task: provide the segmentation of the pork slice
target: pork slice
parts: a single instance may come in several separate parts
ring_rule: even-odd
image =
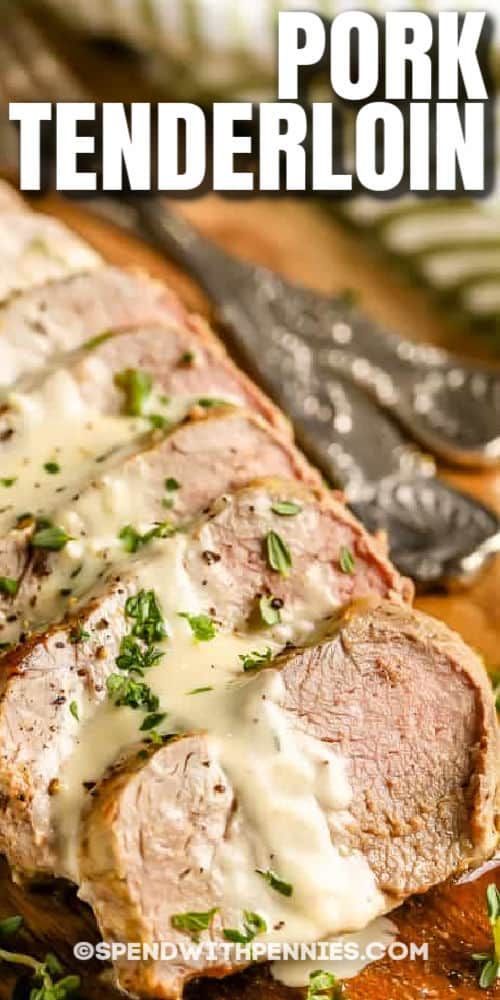
[[[411,585],[400,577],[371,538],[340,503],[324,492],[306,490],[298,483],[270,479],[229,495],[209,509],[190,532],[158,541],[148,560],[130,561],[122,572],[109,574],[95,597],[63,622],[4,655],[0,677],[0,848],[14,866],[27,871],[60,872],[61,863],[54,838],[50,791],[56,787],[63,766],[78,746],[78,728],[68,708],[72,701],[88,701],[90,713],[106,699],[105,678],[115,671],[120,644],[129,627],[125,613],[126,598],[149,584],[149,571],[162,583],[158,601],[176,608],[178,581],[175,573],[181,573],[199,608],[217,619],[221,628],[253,628],[261,596],[267,596],[275,617],[275,624],[258,624],[280,645],[302,633],[308,634],[314,625],[352,599],[371,592],[398,600],[411,599]],[[283,577],[269,566],[265,551],[266,534],[273,529],[290,542],[293,563],[290,575]],[[279,501],[293,502],[301,509],[293,516],[274,514],[271,507]],[[342,546],[349,546],[357,562],[350,573],[340,567]],[[173,576],[169,554],[175,544],[178,555]]]
[[[60,222],[50,217],[39,214],[17,211],[0,213],[0,244],[2,251],[0,266],[0,303],[14,294],[36,285],[76,272],[89,271],[99,266],[101,259],[84,241]]]
[[[490,684],[481,662],[454,632],[433,619],[401,605],[364,603],[336,622],[320,643],[282,655],[248,687],[265,682],[265,674],[280,673],[277,703],[289,731],[322,747],[326,759],[333,750],[343,760],[351,793],[346,815],[334,810],[326,816],[332,842],[342,859],[363,858],[374,876],[382,909],[391,909],[411,893],[420,892],[492,855],[496,847],[495,798],[498,779],[498,729]],[[294,897],[299,907],[302,874],[293,831],[302,790],[288,783],[290,799],[282,798],[278,785],[269,788],[268,811],[277,799],[275,836],[263,843],[245,794],[232,783],[232,765],[222,767],[217,739],[204,732],[154,746],[135,747],[112,768],[87,799],[81,830],[81,895],[92,906],[105,941],[165,942],[177,946],[190,937],[171,924],[177,914],[214,912],[208,929],[200,932],[200,942],[223,941],[223,928],[241,927],[244,910],[256,910],[266,921],[269,939],[293,941]],[[187,980],[199,975],[224,975],[238,968],[237,961],[210,960],[206,957],[115,963],[117,985],[141,997],[179,997]],[[294,889],[288,900],[269,887],[269,896],[249,897],[249,880],[240,899],[233,889],[241,878],[241,861],[236,871],[227,870],[228,847],[236,836],[246,838],[250,871],[273,870]],[[279,749],[269,762],[277,781],[286,782],[287,750]],[[325,896],[341,895],[341,883],[328,883],[326,857],[318,868]],[[279,812],[289,807],[290,839],[279,837],[286,820]],[[307,867],[308,817],[303,809],[303,848]],[[282,899],[282,923],[274,923],[276,900]],[[255,768],[262,767],[254,737]],[[283,755],[281,771],[275,755]]]
[[[20,581],[16,595],[0,594],[0,639],[18,640],[20,634],[40,626],[41,621],[55,622],[63,617],[68,607],[68,601],[92,586],[108,564],[124,559],[123,544],[118,537],[121,529],[130,524],[144,533],[160,522],[185,525],[220,494],[240,488],[262,473],[301,481],[312,487],[320,486],[320,475],[312,469],[287,437],[282,436],[259,417],[229,405],[186,420],[165,437],[154,434],[149,444],[103,475],[50,513],[53,521],[71,536],[73,544],[61,551],[34,550],[29,546],[36,526],[32,517],[0,539],[0,575]]]
[[[27,204],[16,189],[5,181],[0,179],[0,213],[10,213],[29,212],[29,208]]]
[[[103,334],[114,332],[122,327],[159,322],[187,322],[187,317],[179,301],[167,287],[141,273],[109,266],[104,266],[89,273],[78,273],[52,281],[18,295],[0,307],[0,385],[7,387],[22,378],[24,382],[62,353],[78,349],[86,342]]]

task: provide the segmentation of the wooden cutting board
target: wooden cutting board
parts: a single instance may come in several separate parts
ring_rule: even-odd
[[[286,276],[325,292],[349,288],[358,289],[367,312],[413,338],[424,339],[479,356],[488,356],[483,342],[458,337],[433,315],[431,306],[415,292],[398,286],[362,248],[316,209],[296,200],[227,201],[210,196],[190,202],[177,202],[177,206],[208,235],[229,250],[282,272]],[[485,905],[485,887],[493,880],[500,888],[500,861],[474,879],[446,886],[410,901],[393,915],[402,941],[429,944],[429,961],[376,962],[346,986],[349,1000],[472,1000],[500,995],[500,990],[481,991],[477,984],[477,967],[470,956],[491,947]],[[27,891],[13,884],[5,865],[0,864],[0,917],[22,912],[27,930],[18,943],[34,954],[42,955],[49,949],[56,952],[67,967],[83,976],[82,996],[88,1000],[117,1000],[118,995],[106,982],[109,974],[98,965],[83,966],[72,958],[72,944],[78,940],[98,941],[97,929],[88,910],[76,901],[73,893],[65,887]],[[445,620],[482,654],[490,668],[500,664],[500,560],[495,561],[471,590],[450,595],[429,595],[417,600],[418,607]],[[189,307],[210,316],[210,305],[192,281],[152,250],[79,209],[52,196],[40,202],[40,207],[64,219],[84,236],[112,263],[143,266],[151,273],[171,283]],[[222,981],[201,981],[187,990],[190,1000],[283,1000],[302,995],[273,982],[265,966]],[[442,470],[451,482],[486,500],[500,511],[500,471],[476,474]],[[8,965],[0,965],[0,1000],[9,1000],[16,977]]]

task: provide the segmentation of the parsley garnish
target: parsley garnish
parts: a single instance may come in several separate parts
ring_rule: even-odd
[[[282,516],[294,516],[302,511],[302,506],[293,501],[285,501],[277,501],[272,504],[271,510],[276,514]]]
[[[104,332],[94,337],[89,339],[83,343],[82,348],[84,350],[91,350],[95,348],[105,342],[113,336],[113,332]]]
[[[180,490],[180,484],[174,477],[169,477],[165,479],[164,485],[166,490],[170,492]]]
[[[228,401],[224,399],[220,398],[213,397],[202,397],[197,399],[197,404],[203,408],[207,408],[205,409],[221,406],[228,406]]]
[[[108,694],[117,707],[126,706],[136,709],[144,709],[150,712],[156,712],[159,707],[159,700],[146,683],[125,675],[111,674],[107,679],[107,686]]]
[[[115,662],[121,670],[137,673],[143,677],[144,671],[154,666],[164,655],[163,651],[151,645],[144,647],[137,638],[132,635],[127,635],[122,638],[120,645],[120,650]]]
[[[268,647],[265,651],[261,652],[257,651],[253,651],[248,654],[240,655],[239,658],[242,663],[243,669],[245,672],[251,670],[260,669],[271,661],[272,657],[272,650]]]
[[[216,636],[217,632],[215,622],[209,617],[205,615],[192,615],[186,612],[179,612],[179,617],[184,618],[188,623],[197,642],[211,641]]]
[[[287,545],[277,533],[271,530],[267,534],[266,539],[267,559],[271,568],[283,576],[288,576],[292,563],[292,559],[290,551]]]
[[[474,960],[481,963],[481,968],[479,976],[479,987],[486,989],[494,985],[496,980],[500,978],[500,891],[495,884],[491,883],[487,888],[486,893],[487,910],[493,938],[493,950],[488,953],[477,953],[472,956]]]
[[[293,885],[283,880],[270,869],[264,870],[258,868],[254,870],[277,892],[287,897],[291,897],[293,893]]]
[[[57,462],[53,461],[49,461],[44,464],[44,469],[47,473],[52,475],[57,474],[61,471],[61,467]]]
[[[158,725],[160,725],[166,717],[167,713],[163,712],[155,712],[157,713],[152,713],[146,716],[141,725],[140,730],[144,732],[154,731]]]
[[[70,704],[69,709],[71,714],[75,719],[78,723],[80,721],[79,714],[78,705],[76,701],[72,701]]]
[[[30,989],[29,996],[30,1000],[65,1000],[80,988],[80,977],[73,975],[64,976],[64,971],[58,959],[50,953],[46,955],[43,963],[28,955],[0,948],[0,960],[15,965],[24,966],[33,971],[29,984]],[[0,938],[9,937],[19,930],[23,922],[21,916],[15,916],[0,921]]]
[[[162,614],[154,590],[140,590],[138,594],[128,598],[125,607],[125,616],[135,621],[131,634],[143,640],[147,644],[162,640],[166,635]]]
[[[172,915],[171,920],[171,925],[176,929],[193,935],[197,938],[201,932],[208,929],[218,908],[214,908],[205,912],[188,912]]]
[[[186,351],[181,354],[179,361],[179,365],[184,365],[188,366],[194,363],[195,359],[195,355],[193,351]]]
[[[71,629],[69,636],[69,640],[71,644],[79,644],[85,640],[90,638],[90,633],[84,629],[82,625],[80,624]]]
[[[19,583],[19,581],[13,578],[5,577],[0,575],[0,593],[6,596],[14,596],[17,594]]]
[[[267,925],[264,919],[257,914],[246,910],[243,913],[243,931],[236,929],[226,928],[222,931],[225,939],[234,943],[239,943],[244,944],[249,943],[259,934],[267,932]]]
[[[153,528],[143,534],[139,533],[132,525],[126,525],[119,532],[118,537],[123,543],[125,550],[130,553],[134,553],[153,539],[170,537],[175,531],[174,526],[169,522],[165,521],[158,524]]]
[[[279,604],[279,599],[269,596],[263,595],[259,601],[259,609],[261,617],[264,623],[269,626],[273,626],[279,623],[281,619],[280,608],[275,606],[275,602]]]
[[[203,687],[199,687],[186,692],[187,695],[195,695],[208,692],[213,690],[213,686],[207,686]]]
[[[150,413],[152,414],[147,414],[147,418],[150,423],[152,428],[161,430],[171,426],[171,422],[164,416],[160,414],[154,413]]]
[[[341,982],[331,973],[319,970],[310,973],[306,1000],[341,1000],[343,992]]]
[[[347,546],[342,546],[340,550],[339,563],[341,571],[346,574],[353,574],[355,567],[355,559],[351,550]]]
[[[152,378],[148,373],[135,369],[126,369],[115,375],[115,383],[123,392],[125,396],[125,414],[131,416],[144,416],[144,405],[152,390]]]
[[[39,530],[36,531],[31,540],[31,547],[45,549],[51,551],[60,551],[72,537],[68,535],[65,530],[44,519],[40,524]]]
[[[0,485],[6,488],[8,488],[12,487],[17,480],[17,477],[2,477],[4,478],[0,478]]]

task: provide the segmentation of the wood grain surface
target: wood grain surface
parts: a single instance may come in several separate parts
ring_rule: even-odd
[[[291,278],[323,291],[350,288],[358,289],[367,312],[413,338],[424,339],[487,358],[487,348],[480,340],[459,338],[433,315],[430,305],[409,289],[396,285],[352,238],[340,230],[318,208],[290,200],[260,200],[236,203],[210,196],[194,201],[177,202],[177,206],[210,237],[243,256],[272,267]],[[353,1000],[427,1000],[431,998],[478,1000],[500,994],[500,990],[481,991],[477,984],[477,968],[470,955],[490,947],[485,905],[485,888],[493,880],[500,886],[500,866],[493,864],[475,879],[443,887],[411,901],[394,914],[402,941],[429,942],[429,961],[377,962],[347,984],[347,996]],[[47,948],[57,952],[64,963],[83,976],[82,995],[88,1000],[115,1000],[119,996],[107,985],[108,972],[95,966],[84,968],[72,958],[71,947],[76,940],[98,940],[97,930],[90,914],[66,887],[26,891],[12,882],[5,866],[0,863],[0,918],[15,913],[24,914],[26,929],[18,943],[41,956]],[[500,560],[495,561],[471,590],[452,594],[436,594],[420,597],[417,603],[422,609],[443,619],[483,655],[490,668],[500,663]],[[75,205],[51,197],[41,200],[40,207],[68,221],[113,263],[138,265],[171,283],[189,307],[210,316],[210,305],[193,283],[155,252],[83,212]],[[284,1000],[302,995],[273,982],[265,966],[222,981],[202,981],[189,987],[189,1000]],[[477,474],[442,469],[447,479],[489,502],[500,511],[500,471]],[[9,1000],[16,977],[6,965],[0,966],[0,1000]]]

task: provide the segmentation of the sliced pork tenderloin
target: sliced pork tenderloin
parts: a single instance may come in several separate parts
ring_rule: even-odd
[[[104,266],[89,273],[77,273],[29,290],[13,298],[0,307],[0,385],[7,387],[22,379],[24,385],[28,378],[45,367],[61,354],[81,348],[83,344],[101,335],[114,332],[122,327],[170,321],[184,323],[189,321],[186,313],[174,294],[162,283],[152,280],[142,273],[109,266]]]
[[[33,286],[73,273],[93,270],[100,265],[101,259],[95,251],[62,223],[50,217],[35,213],[13,212],[0,213],[0,244],[2,248],[0,267],[0,302],[4,302],[10,296]]]
[[[122,640],[130,631],[126,599],[137,592],[153,590],[165,615],[169,634],[179,622],[178,612],[209,615],[223,634],[237,625],[242,630],[244,649],[262,636],[276,648],[308,634],[326,617],[354,598],[373,593],[398,600],[411,599],[411,584],[401,578],[366,532],[341,504],[325,492],[307,490],[298,483],[272,479],[227,496],[202,515],[194,530],[151,542],[148,558],[130,558],[123,570],[104,579],[96,596],[63,622],[4,655],[0,680],[0,848],[14,866],[26,871],[67,874],[54,837],[52,791],[56,790],[64,764],[77,749],[81,733],[69,710],[71,703],[84,704],[87,717],[91,718],[99,705],[108,704],[106,678],[114,672]],[[286,577],[270,565],[268,543],[270,531],[289,544],[292,564]],[[113,757],[113,746],[108,737],[97,741]],[[165,677],[160,669],[151,672],[151,684]],[[239,468],[239,457],[227,453],[228,462]],[[226,482],[235,474],[219,468]],[[354,564],[345,561],[347,550]]]
[[[164,942],[178,947],[190,941],[188,914],[201,916],[200,942],[224,942],[224,928],[244,928],[246,910],[261,916],[268,930],[258,940],[310,941],[309,914],[317,911],[317,938],[358,928],[364,902],[374,916],[397,905],[409,894],[422,891],[492,855],[496,847],[495,802],[499,749],[497,723],[490,684],[481,662],[456,634],[435,620],[397,604],[364,602],[336,621],[320,643],[286,653],[245,685],[247,696],[236,700],[228,716],[244,738],[232,749],[231,735],[220,730],[210,702],[205,717],[210,732],[132,748],[87,797],[81,832],[81,896],[92,906],[105,941]],[[177,998],[187,981],[197,975],[224,975],[238,968],[236,958],[224,962],[220,952],[216,960],[176,958],[138,962],[117,961],[115,970],[119,987],[141,997]],[[336,806],[323,800],[326,770],[331,770],[339,796]],[[321,820],[328,831],[337,862],[317,847]],[[279,739],[267,750],[262,725],[249,726],[249,716],[254,724],[270,719]],[[317,766],[300,780],[301,755]],[[324,810],[319,820],[315,813],[319,801]]]
[[[240,488],[264,472],[319,487],[321,480],[288,438],[280,435],[259,417],[233,406],[222,406],[186,420],[165,437],[154,432],[147,445],[91,482],[77,494],[62,492],[68,501],[49,513],[53,522],[72,539],[72,543],[59,551],[31,548],[31,542],[37,530],[35,518],[26,518],[0,540],[0,575],[18,582],[16,593],[0,595],[0,639],[18,640],[20,634],[61,619],[68,609],[68,601],[90,589],[110,563],[123,561],[126,546],[132,550],[140,544],[139,538],[159,524],[185,525],[219,495]],[[124,539],[119,537],[128,526],[131,530]]]

